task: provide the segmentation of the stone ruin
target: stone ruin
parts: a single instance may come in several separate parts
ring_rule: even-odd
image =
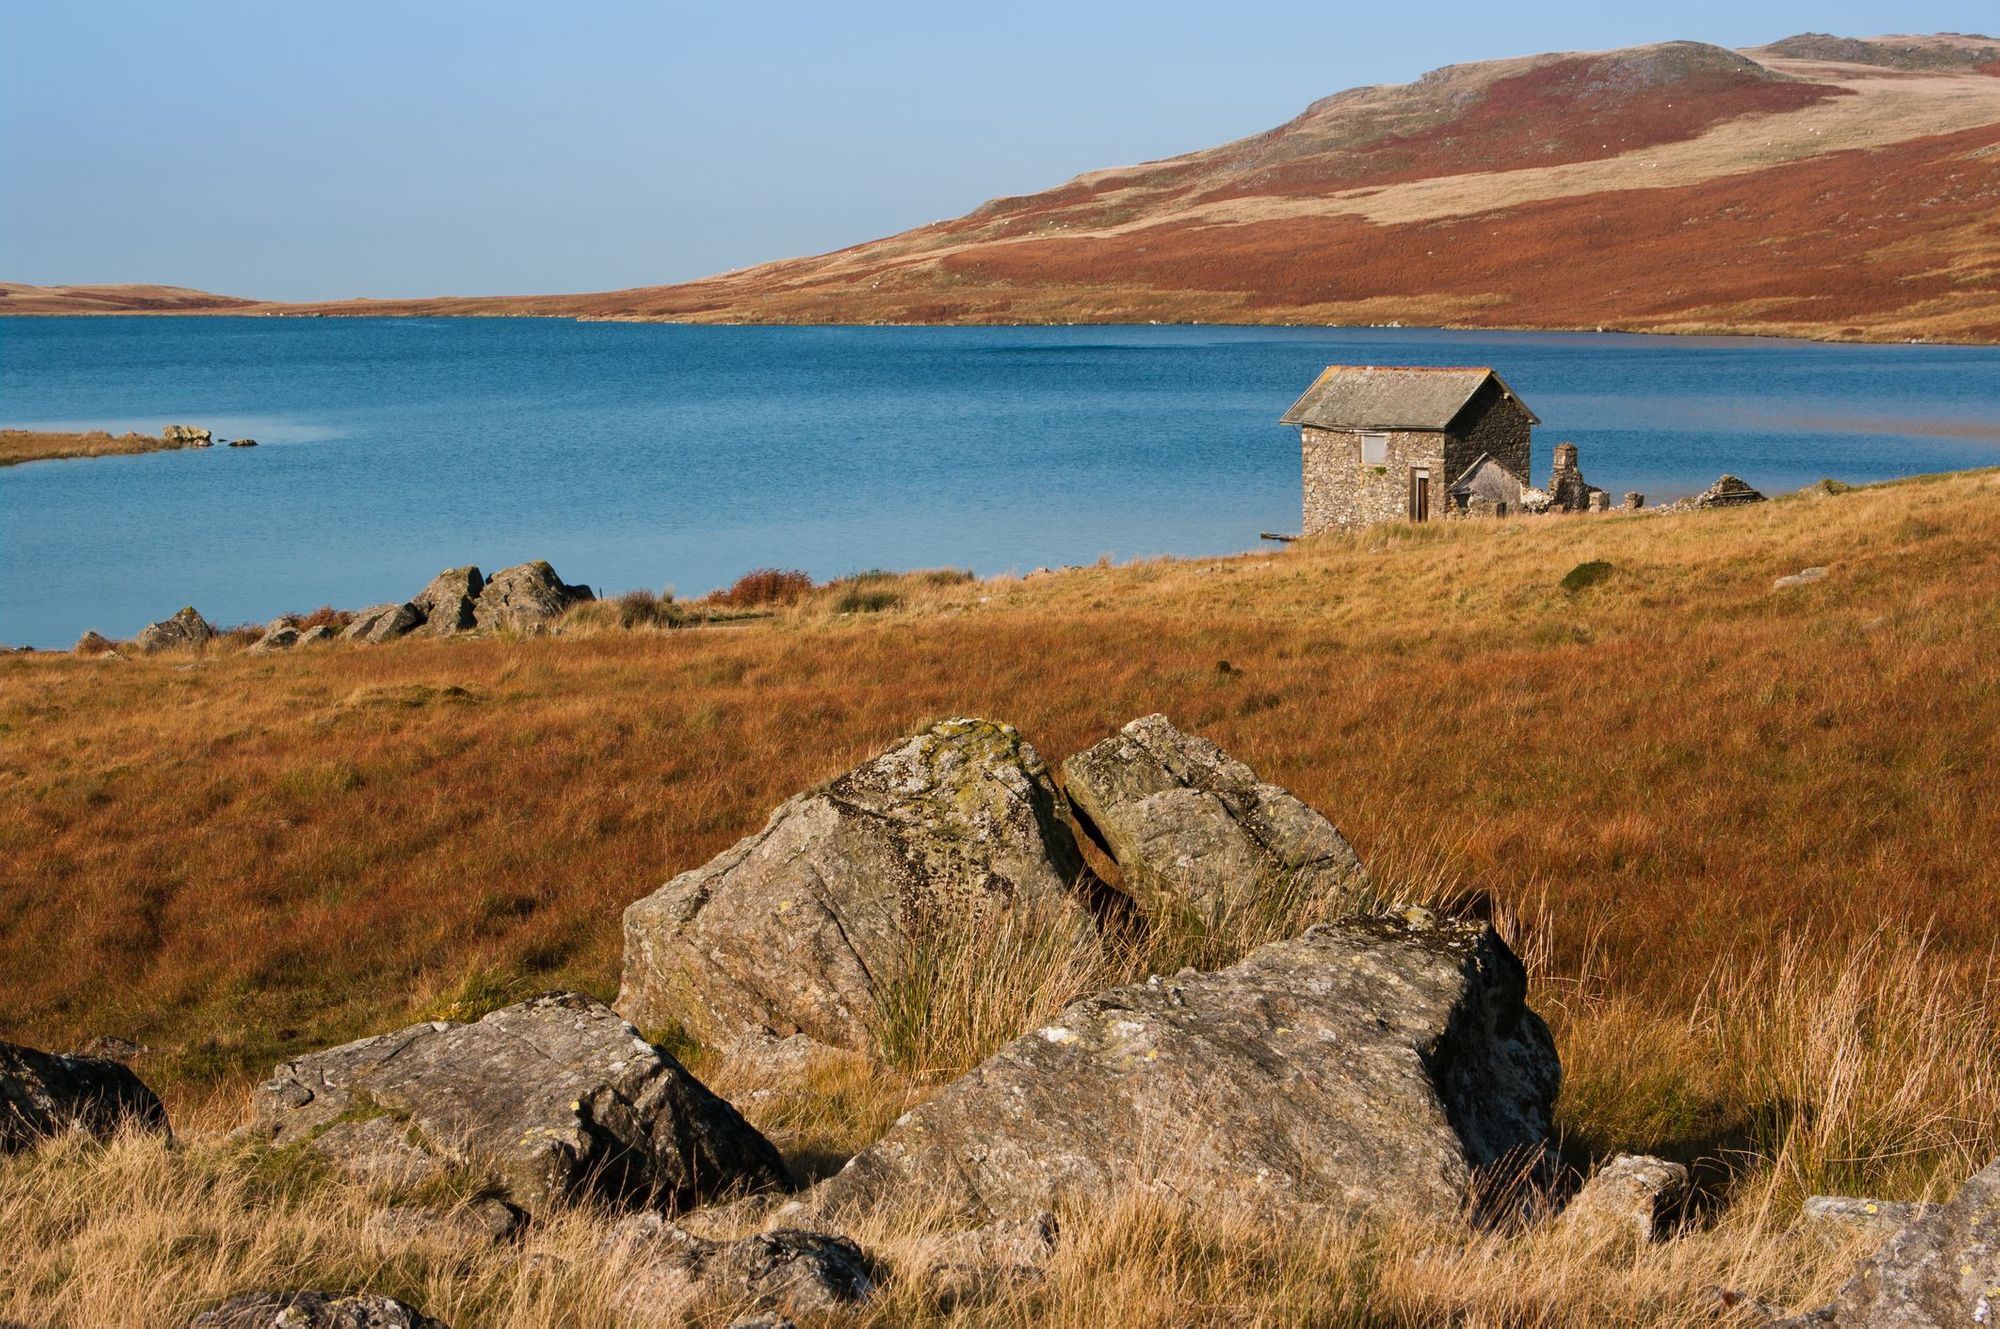
[[[1566,441],[1555,445],[1551,475],[1547,491],[1549,496],[1549,510],[1559,512],[1602,512],[1608,509],[1608,496],[1606,491],[1588,484],[1578,466],[1578,449],[1574,443]]]

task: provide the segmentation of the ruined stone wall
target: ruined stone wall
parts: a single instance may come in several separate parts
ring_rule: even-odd
[[[1525,484],[1531,484],[1531,418],[1525,408],[1489,380],[1458,419],[1459,433],[1448,442],[1446,459],[1452,473],[1448,480],[1454,483],[1485,453]]]
[[[1362,464],[1360,434],[1307,427],[1302,428],[1303,534],[1408,519],[1412,470],[1429,468],[1431,519],[1442,519],[1454,515],[1449,494],[1444,434],[1420,432],[1388,432],[1384,464]]]

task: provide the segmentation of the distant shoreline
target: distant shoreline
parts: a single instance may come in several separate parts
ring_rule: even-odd
[[[915,330],[1001,328],[1273,328],[1350,332],[1392,331],[1401,332],[1504,333],[1725,339],[1748,342],[1796,342],[1822,345],[1963,347],[1984,349],[2000,345],[2000,339],[1965,339],[1863,334],[1849,335],[1846,329],[1817,332],[1698,325],[1646,327],[1396,322],[1317,322],[1276,320],[1107,318],[1095,320],[971,319],[920,321],[715,320],[698,318],[489,308],[445,309],[360,307],[361,302],[340,301],[315,304],[244,303],[218,307],[33,309],[10,309],[0,303],[0,319],[179,317],[309,320],[330,319],[525,319],[593,324],[606,323],[689,327],[837,329],[901,328]],[[573,297],[441,297],[434,300],[386,301],[382,304],[471,304],[577,298]]]

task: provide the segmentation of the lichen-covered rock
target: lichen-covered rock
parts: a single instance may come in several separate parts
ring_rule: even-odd
[[[1490,927],[1410,911],[1406,917],[1349,918],[1264,947],[1225,970],[1154,979],[1086,999],[1017,1041],[910,1113],[809,1197],[806,1213],[827,1216],[887,1205],[938,1206],[974,1223],[1031,1216],[1135,1187],[1157,1186],[1194,1203],[1222,1201],[1280,1215],[1395,1211],[1449,1219],[1461,1214],[1481,1169],[1547,1166],[1551,1107],[1561,1070],[1548,1029],[1524,1003],[1526,974]]]
[[[85,657],[99,656],[114,650],[115,644],[94,630],[88,630],[79,639],[73,649],[74,654]]]
[[[1646,1244],[1668,1235],[1684,1211],[1691,1190],[1686,1166],[1651,1156],[1618,1154],[1589,1177],[1562,1211],[1560,1224],[1588,1241]]]
[[[424,619],[422,612],[408,602],[377,605],[361,611],[341,634],[341,639],[369,644],[380,644],[407,634],[422,626]]]
[[[1355,852],[1329,820],[1280,787],[1259,780],[1254,771],[1206,740],[1181,732],[1162,715],[1134,719],[1118,733],[1063,763],[1063,784],[1079,824],[1117,863],[1127,889],[1151,918],[1190,908],[1201,921],[1221,916],[1282,884],[1318,894],[1347,895],[1358,901],[1368,880]]]
[[[215,636],[214,630],[192,606],[187,606],[169,618],[149,625],[138,635],[135,645],[143,652],[150,653],[162,650],[203,646]]]
[[[207,428],[175,424],[168,424],[162,428],[161,437],[164,442],[173,447],[207,448],[213,445],[213,432]]]
[[[685,1025],[712,1043],[803,1033],[825,1045],[875,1055],[884,1001],[914,952],[947,928],[977,927],[1014,909],[1034,909],[1087,943],[1094,921],[1078,890],[1086,874],[1073,838],[1061,818],[1055,788],[1039,755],[1011,726],[981,719],[952,719],[924,730],[817,790],[798,795],[775,810],[765,827],[702,867],[681,875],[627,909],[620,1011],[645,1028]]]
[[[571,605],[595,598],[586,586],[564,584],[547,561],[537,561],[501,570],[485,581],[474,605],[474,623],[481,630],[541,631],[563,614]]]
[[[157,1096],[127,1066],[109,1058],[51,1053],[0,1042],[0,1155],[31,1148],[43,1138],[74,1128],[104,1139],[126,1125],[165,1132],[169,1120]]]
[[[189,1329],[449,1329],[445,1324],[394,1298],[376,1295],[346,1295],[313,1291],[273,1291],[242,1294],[192,1318]]]
[[[469,565],[440,572],[411,602],[424,615],[426,630],[436,635],[450,635],[475,627],[475,605],[486,584],[479,567]]]
[[[296,645],[301,646],[316,645],[336,640],[338,633],[328,624],[318,624],[301,630]]]
[[[282,1063],[254,1095],[256,1123],[276,1145],[308,1144],[339,1166],[382,1180],[408,1180],[396,1171],[407,1166],[421,1176],[426,1160],[490,1167],[509,1201],[536,1214],[560,1200],[588,1195],[612,1204],[688,1206],[731,1194],[789,1186],[778,1152],[727,1104],[600,1002],[575,993],[555,993],[507,1007],[472,1023],[429,1022]]]
[[[623,1220],[605,1242],[608,1251],[626,1264],[618,1301],[629,1310],[652,1319],[666,1319],[697,1300],[708,1300],[737,1309],[780,1310],[791,1314],[832,1312],[864,1302],[874,1293],[874,1282],[867,1258],[857,1244],[843,1236],[786,1227],[723,1242],[702,1238],[650,1214]]]
[[[1891,1237],[1875,1255],[1863,1261],[1831,1306],[1778,1322],[1773,1329],[1968,1329],[2000,1323],[2000,1159],[1970,1178],[1950,1201],[1927,1212]]]

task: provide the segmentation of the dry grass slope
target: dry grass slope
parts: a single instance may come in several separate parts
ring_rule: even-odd
[[[817,589],[742,629],[595,626],[559,639],[432,640],[259,659],[235,653],[111,662],[19,655],[0,662],[0,968],[35,978],[0,991],[0,1037],[52,1047],[117,1033],[157,1048],[138,1063],[185,1123],[232,1124],[249,1080],[278,1056],[431,1015],[465,1017],[549,985],[613,993],[622,906],[759,825],[771,806],[930,718],[971,712],[1011,719],[1054,761],[1143,712],[1165,710],[1327,811],[1398,890],[1490,912],[1526,957],[1567,1066],[1559,1117],[1572,1160],[1635,1148],[1696,1163],[1709,1202],[1696,1234],[1646,1252],[1585,1247],[1551,1232],[1491,1233],[1461,1251],[1417,1229],[1270,1231],[1133,1193],[1071,1216],[1051,1282],[956,1316],[961,1323],[1095,1325],[1112,1304],[1130,1324],[1562,1325],[1710,1323],[1699,1286],[1716,1281],[1795,1305],[1825,1297],[1854,1254],[1788,1229],[1802,1193],[1843,1190],[1909,1198],[1945,1188],[2000,1151],[2000,982],[1992,931],[2000,769],[2000,474],[1984,471],[1705,514],[1385,528],[1238,558],[1078,569],[1024,582],[881,577],[876,611],[843,609],[855,587]],[[462,1325],[621,1325],[591,1214],[572,1214],[532,1240],[569,1264],[372,1241],[361,1228],[370,1197],[280,1158],[127,1139],[105,1150],[78,1142],[0,1166],[0,1314],[32,1322],[172,1324],[201,1302],[257,1283],[311,1283],[397,1292]],[[945,958],[898,1031],[900,1072],[826,1071],[802,1094],[755,1099],[749,1070],[696,1047],[686,1055],[811,1174],[837,1164],[920,1096],[1048,1005],[1109,976],[1003,936]],[[951,1322],[906,1284],[864,1315],[864,1325]],[[893,1264],[922,1249],[921,1221],[885,1215],[865,1237]],[[1282,910],[1208,943],[1216,959],[1298,919]],[[1817,563],[1825,581],[1774,593],[1772,578]],[[1564,573],[1593,560],[1612,572],[1572,593]]]

